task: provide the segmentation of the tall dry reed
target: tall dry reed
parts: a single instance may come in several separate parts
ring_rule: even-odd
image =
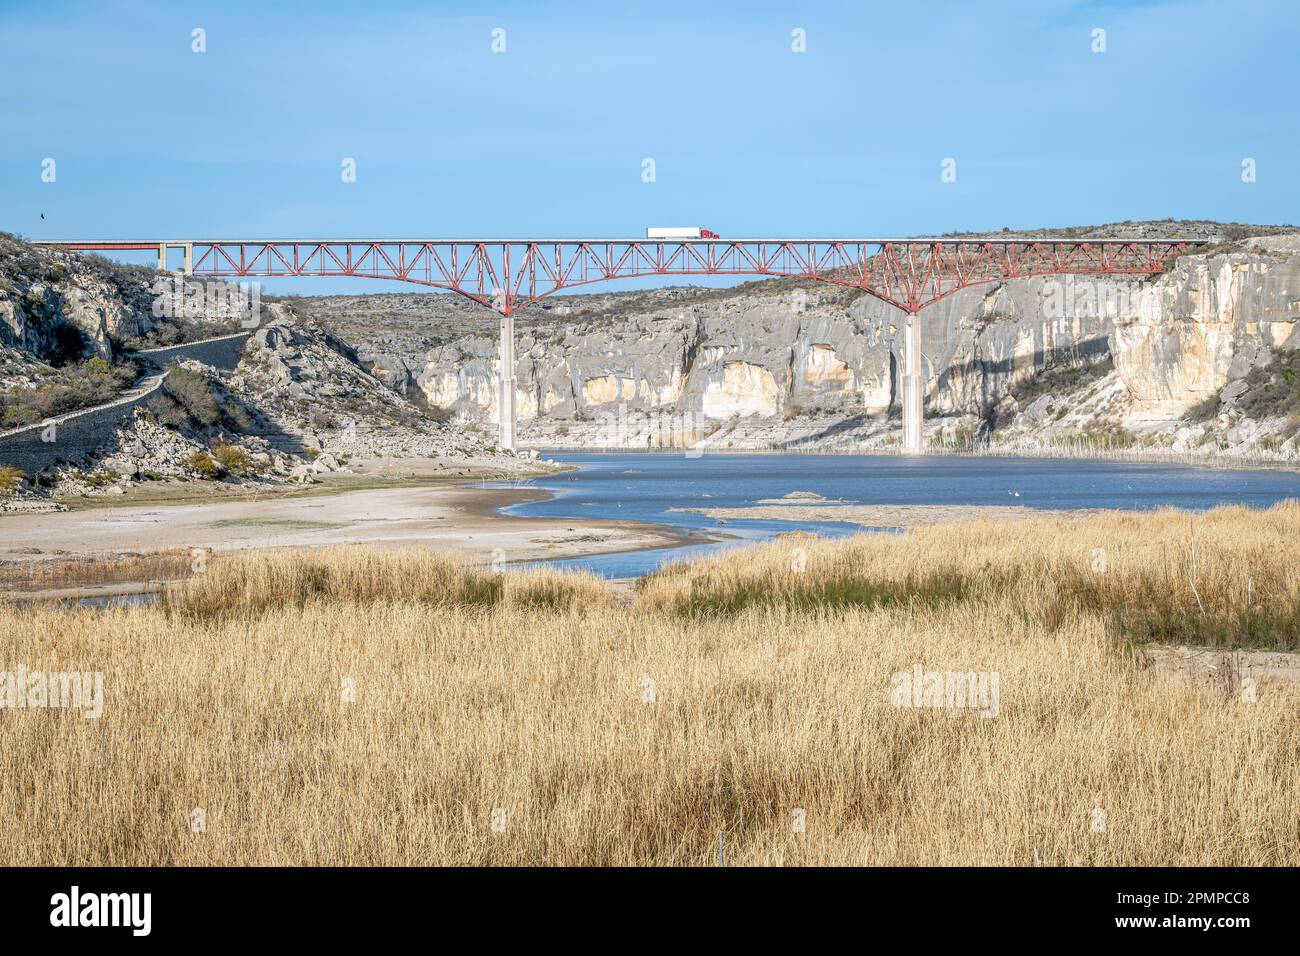
[[[904,536],[866,535],[834,543],[798,535],[716,560],[671,567],[640,582],[641,606],[687,615],[729,614],[748,606],[808,609],[843,607],[931,607],[952,604],[1005,602],[1049,625],[1076,611],[1093,611],[1104,617],[1118,636],[1134,642],[1158,641],[1229,647],[1300,648],[1300,503],[1289,502],[1264,510],[1225,506],[1197,516],[1171,509],[1148,513],[1110,512],[1082,518],[1047,514],[1015,521],[988,519],[937,524],[912,530]]]
[[[1066,523],[1007,522],[925,530],[901,539],[804,543],[804,571],[792,569],[789,542],[654,577],[626,608],[597,582],[542,573],[529,580],[452,567],[432,557],[352,551],[251,556],[216,567],[160,606],[103,611],[0,608],[0,669],[104,671],[104,716],[54,709],[0,709],[0,862],[7,864],[488,864],[711,865],[721,838],[729,864],[1296,865],[1299,762],[1295,693],[1267,684],[1252,698],[1160,679],[1115,637],[1114,607],[1142,594],[1136,583],[1162,568],[1157,556],[1181,539],[1187,516],[1160,515]],[[1261,577],[1252,599],[1273,606],[1293,595],[1277,564],[1297,516],[1283,508],[1266,516],[1222,511],[1196,527],[1197,590],[1207,609],[1226,607],[1243,572]],[[897,687],[917,672],[997,675],[997,699],[901,707]],[[922,583],[944,571],[960,576],[959,594],[841,600],[855,580]],[[1037,566],[1118,578],[1111,607],[1064,599],[1056,575]],[[1107,569],[1092,572],[1093,548],[1107,551]],[[753,584],[765,584],[771,598],[753,599]],[[711,588],[721,596],[714,606],[699,606]]]

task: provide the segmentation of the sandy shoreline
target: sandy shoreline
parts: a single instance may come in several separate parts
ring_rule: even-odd
[[[421,547],[462,553],[481,563],[513,563],[666,547],[682,543],[688,539],[671,527],[621,520],[515,517],[497,512],[508,505],[549,497],[548,492],[530,488],[486,488],[463,484],[362,489],[308,497],[176,504],[153,503],[51,513],[0,516],[0,563],[11,567],[93,557],[106,559],[198,548],[219,552],[272,548],[304,548],[361,544],[381,548]]]
[[[707,540],[672,527],[628,520],[510,516],[499,510],[515,504],[549,498],[550,492],[530,487],[482,487],[483,478],[452,483],[392,485],[329,491],[300,497],[130,502],[52,513],[0,515],[0,593],[19,598],[92,596],[130,593],[135,586],[152,586],[186,571],[184,558],[193,548],[220,553],[246,550],[363,545],[382,549],[416,547],[460,553],[479,563],[503,565],[670,547]],[[728,521],[753,519],[849,523],[868,529],[906,529],[939,522],[978,518],[1019,518],[1042,514],[1040,510],[1017,506],[857,505],[797,492],[783,499],[765,499],[749,507],[673,508],[669,511],[705,514],[724,526]],[[95,566],[106,567],[116,560],[137,565],[115,569],[109,581],[98,581]],[[709,541],[728,536],[719,529]],[[170,554],[170,563],[152,560]],[[1069,512],[1073,518],[1090,512]]]

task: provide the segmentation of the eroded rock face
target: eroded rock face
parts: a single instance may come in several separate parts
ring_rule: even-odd
[[[742,361],[728,361],[722,364],[720,375],[715,371],[706,381],[700,409],[706,417],[719,420],[754,415],[772,416],[780,409],[781,397],[775,379],[770,371],[762,366]]]
[[[111,360],[113,351],[110,336],[110,325],[121,326],[125,320],[121,303],[114,298],[104,298],[77,288],[57,287],[45,281],[30,283],[19,295],[12,294],[0,299],[0,343],[42,358],[61,358],[73,352],[84,358],[96,356]],[[75,330],[77,335],[69,338],[68,330]]]
[[[11,237],[0,235],[0,346],[10,346],[45,361],[97,357],[112,359],[116,344],[131,343],[179,317],[197,327],[209,326],[213,336],[230,330],[230,320],[244,318],[245,310],[221,297],[202,293],[230,288],[228,284],[184,279],[145,268],[123,265],[96,257],[35,247]]]
[[[1238,253],[1184,256],[1164,275],[1146,278],[1116,276],[1027,278],[960,290],[923,311],[921,341],[927,413],[991,420],[1001,408],[1004,422],[1024,410],[1006,404],[1011,394],[1051,367],[1113,364],[1104,387],[1078,399],[1104,409],[1106,423],[1143,433],[1164,428],[1283,349],[1300,346],[1300,252],[1279,239]],[[657,303],[645,313],[531,329],[525,312],[520,318],[515,403],[522,423],[534,418],[592,420],[621,406],[634,413],[673,413],[717,420],[802,415],[878,416],[898,408],[904,316],[891,305],[855,290],[763,282],[736,290]],[[496,339],[478,335],[433,350],[415,378],[431,403],[450,408],[463,417],[489,422],[496,414]],[[1066,421],[1059,398],[1034,410],[1039,426]]]
[[[1300,255],[1283,258],[1265,254],[1241,254],[1215,257],[1188,256],[1153,289],[1156,308],[1121,317],[1112,333],[1110,344],[1117,371],[1132,396],[1131,428],[1170,421],[1248,372],[1252,366],[1265,364],[1277,350],[1300,346],[1296,329],[1300,314]]]

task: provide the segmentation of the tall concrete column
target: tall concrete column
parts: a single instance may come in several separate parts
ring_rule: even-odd
[[[167,254],[168,248],[165,243],[160,243],[158,250],[158,260],[157,269],[160,271],[167,271],[168,262],[167,261]]]
[[[913,312],[908,315],[905,331],[902,384],[903,448],[906,453],[920,454],[924,447],[923,424],[923,407],[924,381],[921,372],[920,322],[918,313]]]
[[[501,448],[514,451],[515,446],[515,367],[513,334],[513,315],[503,314],[501,318],[498,381],[499,443]]]
[[[184,264],[183,269],[186,276],[192,275],[193,271],[193,243],[185,243],[183,247],[184,251]]]

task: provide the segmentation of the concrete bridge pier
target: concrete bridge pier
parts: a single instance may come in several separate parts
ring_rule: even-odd
[[[157,267],[158,271],[168,271],[168,251],[173,248],[180,248],[183,252],[183,274],[188,276],[193,274],[193,244],[188,242],[178,243],[163,242],[158,245],[158,262]]]
[[[512,314],[501,314],[498,377],[499,446],[503,449],[513,451],[515,447],[515,386],[514,327]]]
[[[920,321],[918,312],[909,312],[905,328],[902,386],[903,450],[909,454],[921,454],[924,449],[923,419],[924,379],[921,373]]]

